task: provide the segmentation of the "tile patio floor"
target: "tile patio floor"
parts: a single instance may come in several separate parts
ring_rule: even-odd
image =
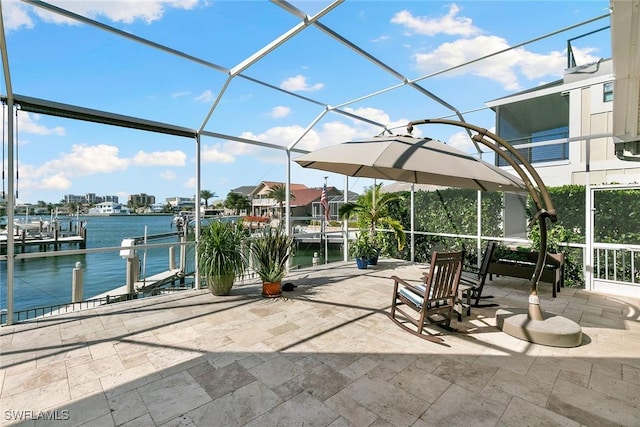
[[[565,288],[554,301],[546,284],[541,287],[543,310],[564,315],[582,324],[584,345],[571,349],[539,346],[510,337],[495,328],[494,308],[473,308],[471,317],[451,325],[468,331],[464,334],[432,329],[445,337],[446,346],[425,341],[398,328],[385,316],[391,300],[391,274],[418,279],[422,266],[383,259],[377,267],[357,271],[352,261],[293,272],[285,279],[299,285],[282,299],[262,299],[257,283],[235,284],[230,297],[216,297],[201,290],[113,305],[1,328],[1,425],[174,426],[475,426],[640,426],[640,299],[619,298]],[[501,307],[526,307],[528,289],[524,280],[501,278],[488,283],[486,290]],[[40,415],[58,420],[31,420]]]

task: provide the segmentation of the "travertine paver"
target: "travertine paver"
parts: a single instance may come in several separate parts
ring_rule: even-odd
[[[155,423],[159,425],[181,415],[210,401],[211,399],[204,389],[199,385],[187,371],[183,371],[173,375],[139,387],[138,390],[142,399],[147,406],[149,412]]]
[[[576,348],[545,347],[512,338],[495,328],[495,307],[472,308],[472,316],[451,324],[463,334],[432,327],[428,331],[444,336],[445,346],[426,341],[400,330],[386,316],[391,300],[391,274],[411,278],[419,277],[424,266],[383,259],[375,269],[357,270],[352,263],[339,263],[291,272],[286,280],[298,284],[296,290],[279,299],[262,299],[257,282],[237,283],[228,297],[215,297],[206,291],[195,291],[107,306],[1,328],[0,406],[3,410],[2,426],[24,421],[24,425],[150,426],[271,425],[351,426],[455,425],[494,426],[549,425],[572,426],[640,425],[640,301],[565,288],[553,300],[544,286],[541,293],[542,309],[572,318],[583,326],[584,344]],[[485,293],[495,295],[490,301],[506,308],[527,306],[528,285],[522,279],[497,278],[487,284]]]

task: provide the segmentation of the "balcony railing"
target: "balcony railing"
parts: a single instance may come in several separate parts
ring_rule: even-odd
[[[561,132],[547,135],[548,139],[542,141],[538,136],[533,143],[534,138],[530,136],[522,138],[507,140],[527,161],[533,164],[537,163],[566,160],[569,158],[569,153],[568,132]],[[507,161],[496,155],[498,166],[508,166]]]

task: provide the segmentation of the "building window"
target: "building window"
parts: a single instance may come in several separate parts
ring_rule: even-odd
[[[613,101],[614,82],[608,82],[603,85],[603,102],[609,102]]]
[[[559,128],[536,132],[526,137],[514,139],[508,141],[529,163],[538,163],[567,160],[569,157],[569,144],[565,141],[569,136],[569,130],[567,125]],[[508,162],[497,155],[497,166],[509,166]],[[512,158],[518,163],[518,159]],[[548,144],[539,144],[546,142]]]

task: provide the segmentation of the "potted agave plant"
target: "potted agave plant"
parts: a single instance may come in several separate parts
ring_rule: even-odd
[[[357,218],[361,229],[359,234],[368,233],[369,235],[368,243],[373,247],[374,251],[369,257],[369,265],[376,265],[380,251],[378,244],[376,228],[388,228],[392,230],[397,240],[398,250],[402,250],[406,241],[406,236],[403,229],[402,223],[391,215],[391,207],[395,204],[403,200],[402,196],[397,193],[387,193],[382,191],[383,184],[379,183],[366,189],[365,193],[354,202],[345,203],[340,207],[339,216],[343,219]],[[351,252],[353,256],[358,257],[355,253]],[[361,242],[355,241],[356,245]]]
[[[249,235],[240,223],[236,224],[216,221],[203,229],[198,244],[198,268],[208,287],[214,295],[229,295],[236,277],[244,273],[247,265],[247,257],[241,249],[244,239]]]
[[[280,296],[282,291],[281,286],[281,282],[287,272],[287,263],[294,245],[294,237],[286,235],[283,229],[279,227],[266,227],[260,235],[252,239],[250,249],[254,264],[254,268],[263,283],[262,292],[262,296],[271,298]]]

